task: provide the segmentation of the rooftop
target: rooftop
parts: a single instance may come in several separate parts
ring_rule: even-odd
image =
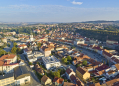
[[[16,80],[22,78],[26,76],[30,76],[30,75],[26,67],[27,66],[17,66],[19,67],[15,67],[14,70],[14,77]]]
[[[60,62],[55,56],[51,56],[49,57],[42,57],[42,59],[46,64],[51,63]]]

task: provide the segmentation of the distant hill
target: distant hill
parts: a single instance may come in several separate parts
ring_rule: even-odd
[[[114,24],[119,23],[119,19],[118,21],[110,21],[102,20],[98,20],[96,21],[92,21],[80,22],[83,23],[91,23],[95,24],[102,23],[113,23]]]

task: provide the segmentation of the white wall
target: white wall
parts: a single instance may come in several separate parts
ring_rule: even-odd
[[[25,84],[25,82],[26,78],[29,82],[30,80],[30,76],[26,76],[26,77],[16,80],[15,81],[16,86],[17,85],[21,84]]]

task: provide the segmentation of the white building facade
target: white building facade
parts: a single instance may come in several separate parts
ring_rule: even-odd
[[[43,62],[47,70],[48,70],[53,67],[57,67],[56,68],[61,66],[61,64],[59,60],[54,56],[49,56],[51,57],[42,57]]]

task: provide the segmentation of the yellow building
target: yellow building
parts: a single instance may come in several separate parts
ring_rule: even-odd
[[[41,78],[41,84],[45,85],[46,86],[47,85],[51,85],[52,83],[51,79],[45,75]]]
[[[11,86],[14,86],[15,84],[13,73],[7,73],[9,74],[1,75],[0,76],[0,86],[9,86],[7,85]]]
[[[78,79],[82,79],[80,80],[84,81],[89,78],[90,78],[90,73],[86,70],[80,67],[79,66],[76,70],[76,76],[80,78]]]

